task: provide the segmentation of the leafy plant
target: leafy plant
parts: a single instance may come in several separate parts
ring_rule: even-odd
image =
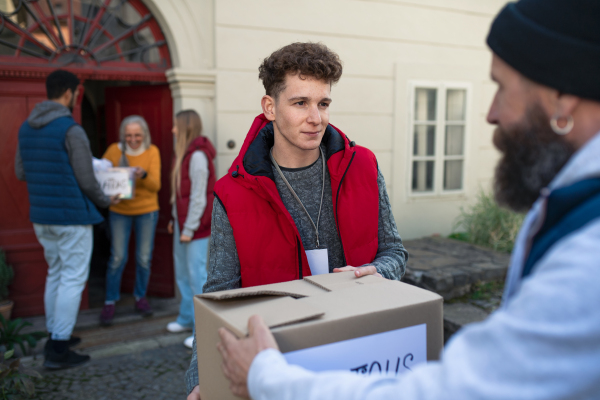
[[[8,321],[0,314],[0,345],[3,345],[7,351],[14,350],[15,345],[19,346],[23,354],[26,354],[26,349],[25,344],[28,344],[30,348],[34,348],[39,340],[46,336],[45,332],[38,331],[30,333],[21,334],[20,331],[27,326],[31,326],[31,323],[24,321],[20,318],[14,320]]]
[[[41,376],[37,371],[23,367],[20,362],[20,358],[11,359],[14,355],[14,348],[0,355],[0,400],[13,400],[32,398],[35,394],[35,385],[32,378],[41,378]]]
[[[7,263],[6,258],[4,251],[0,248],[0,302],[8,298],[8,287],[11,283],[14,276],[14,272],[12,267]]]
[[[516,236],[524,219],[524,215],[516,213],[498,206],[492,194],[481,191],[478,195],[476,203],[466,209],[461,207],[461,213],[457,219],[454,229],[458,231],[449,236],[456,239],[467,241],[471,243],[490,247],[497,251],[506,252],[511,252],[513,248]]]

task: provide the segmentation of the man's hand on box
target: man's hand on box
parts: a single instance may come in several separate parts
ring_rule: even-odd
[[[354,271],[356,277],[360,277],[368,275],[373,275],[378,277],[382,277],[382,275],[378,273],[376,267],[372,265],[366,265],[368,266],[356,267],[351,266],[347,266],[340,268],[334,268],[333,271],[335,273],[339,272]]]
[[[190,394],[188,395],[187,400],[201,400],[199,388],[199,386],[195,386]]]
[[[242,339],[237,339],[231,332],[224,328],[219,329],[219,333],[221,341],[216,345],[223,358],[222,368],[225,376],[230,382],[230,388],[233,394],[240,397],[249,398],[247,383],[248,373],[252,362],[257,354],[264,350],[271,348],[279,350],[277,344],[273,336],[261,317],[256,314],[249,319],[248,324],[249,337]]]

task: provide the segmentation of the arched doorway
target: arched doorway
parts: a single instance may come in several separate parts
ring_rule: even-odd
[[[141,114],[148,120],[153,142],[161,150],[162,166],[162,189],[159,193],[160,212],[149,295],[172,297],[174,292],[171,240],[165,229],[170,216],[168,173],[171,164],[172,144],[172,100],[165,73],[171,66],[169,49],[159,25],[141,0],[0,0],[0,121],[0,164],[0,207],[0,247],[6,251],[8,261],[15,269],[15,278],[9,297],[15,301],[14,315],[22,316],[43,314],[43,295],[47,266],[29,220],[29,208],[26,184],[15,179],[14,170],[14,156],[17,144],[18,129],[36,103],[45,100],[45,78],[51,71],[61,68],[75,73],[82,82],[83,89],[74,111],[74,117],[86,130],[95,156],[100,158],[108,145],[118,140],[118,126],[126,115]],[[101,298],[108,247],[101,228],[96,227],[94,252],[89,287],[82,300],[82,308],[88,308],[89,300]],[[133,262],[125,270],[122,289],[125,293],[133,288]]]

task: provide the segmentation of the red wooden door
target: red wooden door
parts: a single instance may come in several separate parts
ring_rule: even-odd
[[[169,85],[153,85],[137,86],[106,88],[105,95],[106,131],[107,145],[118,141],[120,123],[126,117],[134,114],[143,116],[147,121],[151,135],[152,143],[159,148],[161,156],[161,177],[162,185],[158,195],[160,208],[148,291],[148,295],[167,297],[174,297],[174,277],[172,247],[172,236],[167,233],[167,225],[170,220],[171,207],[169,203],[170,191],[169,177],[173,147],[173,138],[171,131],[173,121],[172,100]],[[135,280],[135,239],[132,233],[129,251],[129,259],[124,272],[121,290],[132,294]]]
[[[36,104],[46,99],[45,80],[18,80],[0,80],[0,139],[0,246],[6,253],[8,263],[13,266],[15,274],[14,281],[10,288],[9,298],[14,301],[13,317],[45,314],[43,300],[47,267],[41,246],[38,242],[29,218],[29,203],[26,183],[16,179],[14,168],[14,162],[18,139],[18,130]],[[84,310],[88,305],[87,293],[83,293],[81,306]],[[74,117],[79,123],[80,117],[80,106],[74,109]]]

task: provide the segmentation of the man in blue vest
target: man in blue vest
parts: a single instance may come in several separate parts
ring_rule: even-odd
[[[18,179],[26,181],[29,194],[30,216],[37,238],[43,247],[48,269],[44,298],[47,330],[50,336],[45,349],[45,367],[51,369],[73,367],[89,361],[89,356],[75,353],[68,348],[80,342],[79,338],[71,336],[77,318],[82,292],[88,277],[93,243],[92,225],[104,221],[96,206],[104,208],[118,201],[117,197],[111,198],[104,195],[94,175],[90,145],[85,132],[73,119],[71,113],[77,97],[79,81],[75,74],[57,69],[48,76],[46,83],[48,101],[37,104],[19,130],[19,139],[15,162],[15,171]]]
[[[503,155],[496,170],[495,191],[499,203],[519,211],[529,210],[514,248],[502,306],[485,321],[465,327],[448,342],[439,361],[419,366],[404,375],[360,377],[350,371],[315,373],[287,364],[270,332],[258,316],[252,317],[249,324],[250,338],[239,340],[223,328],[220,332],[222,341],[219,346],[224,359],[223,369],[235,394],[259,400],[331,399],[362,400],[394,399],[427,400],[457,399],[466,400],[494,399],[533,400],[600,399],[600,190],[600,28],[600,3],[596,0],[523,0],[507,5],[494,21],[487,41],[494,54],[490,73],[498,86],[487,120],[497,126],[493,143]]]

